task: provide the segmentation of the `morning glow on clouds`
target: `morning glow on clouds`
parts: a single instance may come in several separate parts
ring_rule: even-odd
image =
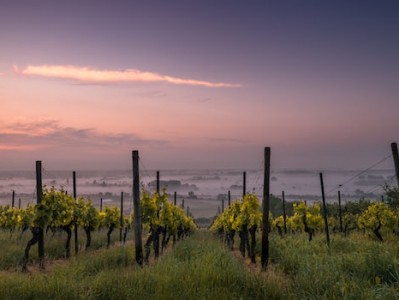
[[[29,65],[20,71],[21,74],[26,75],[40,76],[54,78],[72,79],[84,82],[102,82],[106,83],[129,82],[162,82],[179,85],[184,85],[199,86],[213,88],[236,88],[242,85],[237,84],[190,79],[171,76],[150,72],[132,69],[120,70],[99,70],[94,68],[74,66],[72,65],[41,65],[37,66],[33,65]],[[18,68],[14,66],[14,70],[18,70]]]

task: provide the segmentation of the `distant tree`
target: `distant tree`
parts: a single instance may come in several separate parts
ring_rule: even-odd
[[[362,199],[356,202],[350,202],[352,201],[347,202],[344,206],[344,212],[350,213],[354,215],[358,215],[362,213],[365,209],[366,210],[371,203],[371,201],[369,200]]]
[[[271,195],[270,200],[270,210],[273,216],[278,216],[283,215],[283,203],[282,199],[277,197],[273,195]],[[285,201],[286,215],[289,216],[293,215],[294,213],[293,202]]]
[[[390,208],[395,209],[399,208],[399,188],[397,187],[393,187],[386,185],[384,188],[387,197],[386,202],[387,204]]]

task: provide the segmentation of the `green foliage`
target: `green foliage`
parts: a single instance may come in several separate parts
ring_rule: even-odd
[[[120,228],[120,210],[119,208],[115,206],[111,207],[106,206],[103,210],[103,211],[99,213],[99,221],[100,227],[105,227],[109,228],[112,226],[115,228]]]
[[[261,226],[262,216],[260,209],[259,200],[256,195],[252,194],[247,194],[243,201],[237,200],[232,202],[230,206],[216,218],[210,228],[211,231],[218,232],[222,231],[227,232],[232,230],[237,231],[241,231],[244,225],[248,228],[254,226],[254,228]]]
[[[363,229],[371,230],[377,237],[382,242],[382,237],[379,231],[381,228],[388,229],[394,229],[398,219],[394,212],[385,204],[380,202],[381,203],[375,203],[370,205],[358,218],[358,225],[360,229],[365,228]]]
[[[306,227],[308,227],[315,231],[320,231],[324,229],[323,221],[322,217],[320,213],[320,203],[314,203],[313,205],[309,206],[303,201],[293,204],[294,210],[294,215],[287,219],[287,226],[293,231],[298,231],[306,230]]]
[[[350,201],[345,203],[343,211],[354,215],[358,215],[362,213],[371,203],[371,200],[361,199],[360,200],[356,202],[352,202]]]
[[[22,222],[22,218],[18,215],[20,210],[14,208],[8,205],[4,206],[0,206],[0,228],[6,229],[9,230],[13,230],[17,227],[19,227],[21,222]]]
[[[35,209],[34,216],[32,220],[30,225],[33,227],[37,227],[46,228],[47,226],[54,227],[58,227],[70,225],[72,223],[74,216],[74,210],[75,202],[74,198],[68,195],[62,190],[56,190],[53,186],[49,189],[44,188],[42,200],[40,204],[35,205]]]
[[[178,228],[188,231],[194,231],[197,227],[191,217],[186,216],[183,209],[172,204],[168,200],[168,195],[165,189],[162,194],[155,193],[151,195],[151,194],[144,190],[143,190],[141,194],[141,200],[140,200],[142,215],[142,223],[147,229],[152,228],[156,226],[160,226],[168,229],[170,233],[175,234]]]
[[[270,195],[270,210],[272,214],[276,216],[283,215],[283,203],[282,199],[277,197],[273,195]],[[286,215],[289,216],[293,215],[294,211],[293,204],[293,202],[285,201],[285,205]]]
[[[384,188],[385,192],[387,197],[386,202],[390,208],[394,209],[398,209],[399,207],[399,188],[397,187],[393,187],[386,185]]]
[[[86,228],[90,228],[93,230],[97,229],[100,225],[100,215],[99,211],[95,208],[91,200],[86,200],[85,198],[81,197],[77,200],[77,202],[75,212],[75,219],[79,227],[80,226]]]

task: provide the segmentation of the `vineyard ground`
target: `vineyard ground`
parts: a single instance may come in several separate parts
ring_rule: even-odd
[[[260,245],[258,240],[258,254],[256,266],[251,265],[247,258],[242,258],[239,252],[228,250],[218,238],[206,231],[201,230],[188,238],[179,242],[173,250],[169,250],[155,262],[141,268],[134,262],[134,246],[130,243],[123,247],[117,243],[109,249],[102,248],[88,252],[83,252],[69,260],[48,260],[48,267],[45,272],[22,273],[12,268],[0,272],[0,294],[2,299],[200,299],[399,299],[398,285],[399,271],[398,259],[399,247],[396,236],[391,236],[383,243],[373,240],[365,234],[355,233],[346,239],[338,235],[332,235],[331,248],[327,249],[323,235],[319,233],[310,244],[303,234],[289,235],[282,238],[275,234],[270,236],[270,263],[266,272],[260,271]],[[8,254],[2,251],[2,259]]]

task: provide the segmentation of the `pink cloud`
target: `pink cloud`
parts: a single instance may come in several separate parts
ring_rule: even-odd
[[[131,133],[106,133],[100,132],[93,128],[76,128],[61,125],[57,120],[39,120],[39,121],[21,122],[0,125],[0,152],[5,151],[17,150],[24,151],[34,151],[40,149],[70,149],[72,148],[82,150],[86,149],[92,152],[107,152],[120,151],[122,149],[130,149],[131,145],[142,146],[154,145],[158,147],[166,144],[168,141],[152,139],[146,139]]]
[[[21,69],[21,74],[54,78],[72,79],[84,82],[102,82],[106,83],[127,82],[162,82],[179,85],[187,85],[208,87],[215,88],[234,88],[239,87],[242,85],[228,83],[199,80],[175,77],[172,76],[132,69],[120,70],[102,70],[86,67],[81,67],[69,65],[45,65],[35,66],[29,65],[22,70]],[[14,66],[15,72],[18,72],[18,67]]]

